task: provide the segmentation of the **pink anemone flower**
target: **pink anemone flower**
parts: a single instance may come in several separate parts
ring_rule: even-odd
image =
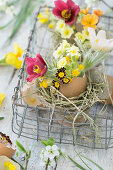
[[[71,0],[67,0],[66,4],[65,2],[61,0],[58,0],[54,2],[55,6],[55,7],[52,12],[53,12],[53,14],[59,18],[63,19],[64,20],[66,24],[71,25],[73,25],[75,21],[75,18],[78,14],[80,10],[80,8],[77,4],[76,6],[75,3]]]
[[[29,82],[30,82],[35,78],[42,77],[47,71],[47,66],[44,60],[40,54],[38,53],[36,56],[36,58],[27,57],[26,60],[27,68],[27,72],[29,75],[26,80]]]

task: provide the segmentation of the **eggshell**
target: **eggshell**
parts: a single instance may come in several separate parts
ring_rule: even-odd
[[[111,97],[113,101],[113,77],[111,76],[107,76],[108,79],[112,88],[112,90]],[[112,104],[112,102],[110,98],[110,97],[106,100],[104,101],[108,104]]]
[[[7,162],[8,162],[14,165],[15,166],[15,170],[20,170],[20,168],[19,164],[16,163],[10,159],[5,156],[0,156],[0,170],[4,170],[4,163]]]
[[[22,97],[25,104],[32,106],[37,106],[37,105],[41,107],[42,106],[42,102],[39,100],[39,96],[41,96],[36,92],[35,83],[32,82],[30,83],[25,84],[22,90]]]
[[[14,154],[16,150],[15,150],[10,147],[8,147],[4,144],[0,143],[0,156],[7,156],[8,158],[12,158],[12,157]]]
[[[87,84],[87,80],[86,76],[82,77],[75,77],[73,78],[71,83],[67,84],[62,84],[60,87],[60,91],[65,97],[69,98],[73,97],[78,96],[86,90]]]
[[[73,127],[73,122],[75,115],[73,115],[77,113],[77,111],[76,110],[72,111],[68,111],[71,112],[69,114],[64,116],[64,108],[60,108],[58,112],[55,112],[55,116],[59,124],[61,124],[63,126],[69,127]],[[82,116],[80,115],[76,118],[74,126],[76,127],[80,126],[80,122],[82,124],[86,122],[86,119]],[[88,108],[83,111],[87,114],[89,112],[89,108]]]

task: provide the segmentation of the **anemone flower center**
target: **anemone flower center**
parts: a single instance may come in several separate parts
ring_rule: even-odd
[[[39,67],[37,66],[39,65],[35,65],[33,69],[33,72],[38,74],[42,72],[41,71]]]
[[[68,10],[63,10],[61,13],[62,17],[67,20],[70,19],[71,15],[72,15],[71,10],[70,10],[66,9]]]

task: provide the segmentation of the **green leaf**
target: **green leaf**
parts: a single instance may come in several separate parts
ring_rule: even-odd
[[[14,20],[13,18],[12,20],[11,20],[6,24],[2,26],[0,26],[0,30],[1,30],[9,26]]]
[[[20,144],[16,139],[16,145],[18,146],[19,150],[25,153],[26,153],[26,151],[22,144]]]
[[[55,144],[55,140],[54,139],[50,137],[47,141],[45,141],[41,140],[41,143],[46,146],[50,145],[51,146]]]
[[[27,160],[31,157],[31,151],[30,149],[28,156],[27,157],[26,156]]]
[[[72,56],[72,62],[74,62],[75,64],[76,60],[75,56]]]
[[[5,117],[0,117],[0,120],[3,120],[4,118]]]
[[[79,153],[80,156],[86,159],[92,163],[101,170],[104,170],[102,167],[90,159],[80,154]]]
[[[67,157],[69,158],[71,162],[73,162],[76,166],[77,167],[82,170],[86,170],[86,169],[76,162],[69,156]]]

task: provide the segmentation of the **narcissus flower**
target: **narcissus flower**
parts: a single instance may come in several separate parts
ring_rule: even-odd
[[[81,9],[80,12],[81,13],[86,15],[87,14],[88,14],[90,8],[89,7],[85,9]]]
[[[65,23],[69,25],[73,25],[75,21],[75,18],[78,14],[80,10],[79,6],[78,5],[74,5],[76,4],[71,0],[67,0],[66,4],[65,2],[61,0],[58,0],[54,2],[55,4],[55,8],[53,10],[53,14],[59,18],[62,18],[65,22]]]
[[[17,43],[15,43],[14,48],[14,53],[12,52],[8,52],[10,53],[6,54],[5,59],[6,63],[10,65],[13,65],[15,68],[20,69],[22,64],[22,61],[18,59],[18,58],[22,56],[23,52],[23,48],[19,47]]]
[[[113,50],[113,39],[106,39],[106,32],[104,30],[100,30],[96,36],[96,34],[95,30],[92,28],[88,28],[89,34],[91,45],[92,46],[94,50],[98,50],[107,51],[108,52]]]
[[[4,95],[6,94],[0,93],[0,105],[1,107],[2,103],[6,96]]]
[[[86,14],[88,15],[84,15],[81,20],[81,24],[82,24],[84,28],[92,27],[92,28],[96,29],[96,26],[99,20],[98,16],[94,14]]]
[[[27,79],[25,79],[29,82],[30,82],[35,78],[42,77],[47,71],[47,66],[44,60],[40,54],[38,53],[36,56],[36,58],[27,57],[26,60],[27,68],[27,72],[29,75]]]
[[[100,9],[96,9],[92,12],[99,17],[101,17],[103,15],[103,11],[99,10]]]

